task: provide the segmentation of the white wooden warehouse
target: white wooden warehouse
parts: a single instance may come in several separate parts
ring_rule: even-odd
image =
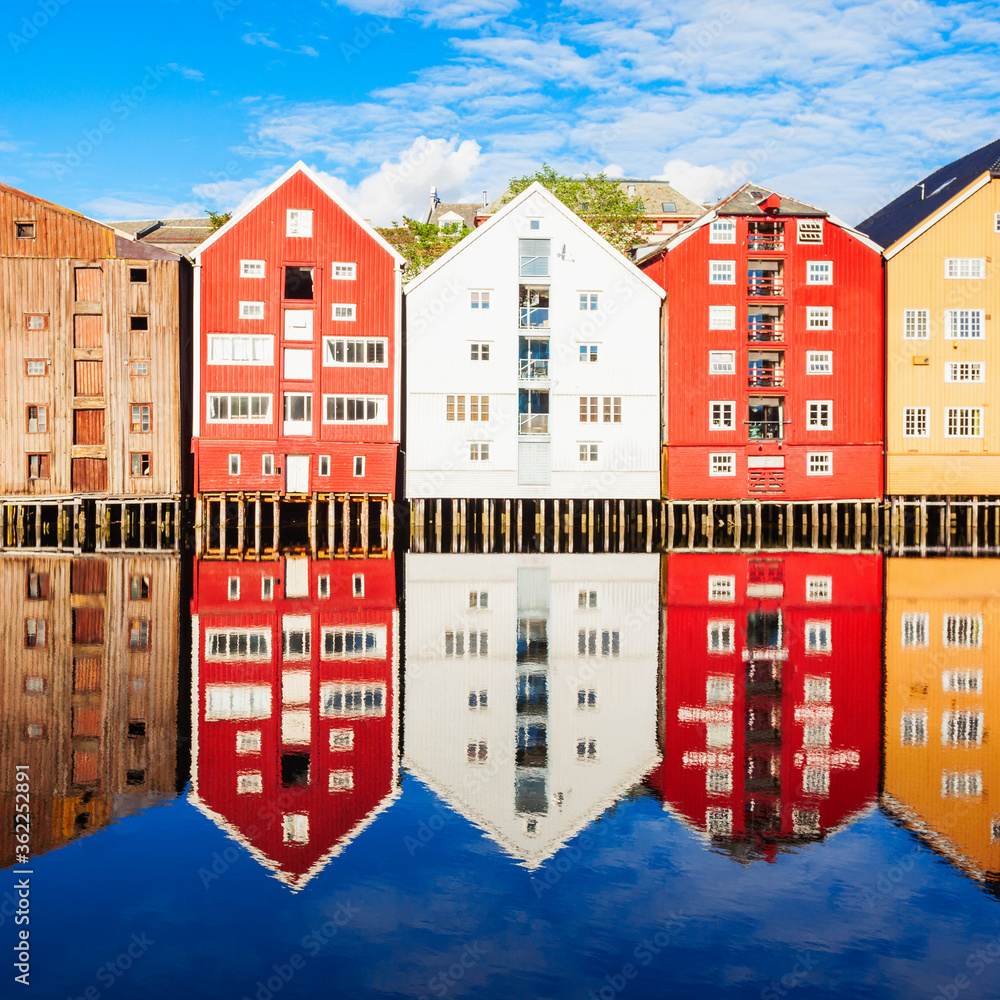
[[[664,292],[542,186],[535,183],[406,286],[407,399],[406,494],[408,498],[652,499],[660,497],[660,316]]]

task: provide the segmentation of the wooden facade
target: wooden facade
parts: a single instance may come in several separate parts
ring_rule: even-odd
[[[182,380],[186,380],[183,361],[189,335],[188,268],[177,255],[132,240],[82,216],[0,185],[0,317],[4,330],[2,361],[6,389],[3,405],[3,442],[0,448],[0,498],[177,499],[186,485],[182,472],[182,436],[187,426],[180,407]]]

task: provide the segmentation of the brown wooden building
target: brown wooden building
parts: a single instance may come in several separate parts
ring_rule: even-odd
[[[181,405],[188,377],[184,359],[190,358],[190,268],[181,256],[142,242],[64,208],[0,184],[0,321],[3,334],[2,371],[5,385],[0,453],[0,498],[1,502],[83,499],[128,501],[136,499],[177,500],[188,484],[183,473],[189,429]]]

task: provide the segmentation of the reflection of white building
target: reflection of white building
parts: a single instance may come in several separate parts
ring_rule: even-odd
[[[643,778],[659,759],[656,738],[659,617],[659,557],[655,555],[411,555],[407,556],[405,747],[404,764],[442,798],[530,868],[539,865]]]

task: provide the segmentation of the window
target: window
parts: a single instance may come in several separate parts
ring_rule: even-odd
[[[240,260],[240,276],[251,278],[265,278],[265,261],[261,260]]]
[[[150,597],[150,579],[149,575],[134,574],[130,576],[129,594],[130,600],[148,600]]]
[[[353,339],[324,337],[323,366],[387,366],[388,341],[386,338],[375,338]]]
[[[809,351],[807,354],[807,374],[813,375],[818,374],[832,374],[832,352],[828,351]]]
[[[149,361],[131,361],[131,372],[132,376],[149,376]]]
[[[150,619],[142,618],[135,618],[130,620],[129,625],[129,648],[133,650],[148,650],[150,647]]]
[[[904,437],[929,437],[928,420],[928,407],[904,407]]]
[[[710,430],[735,429],[735,402],[731,401],[712,401],[710,404]]]
[[[1000,212],[996,212],[994,218],[994,233],[1000,233]]]
[[[365,456],[353,456],[353,477],[360,478],[365,475]],[[324,475],[329,475],[329,456],[321,456],[327,459],[326,466],[327,471]],[[321,475],[323,475],[322,469],[323,465],[321,460]]]
[[[735,476],[735,453],[710,453],[709,457],[710,471],[710,476]]]
[[[942,772],[941,797],[978,797],[982,795],[982,774],[978,771],[971,771],[967,772]]]
[[[365,592],[365,583],[364,574],[355,573],[352,577],[352,592],[354,597],[363,597]]]
[[[578,609],[594,609],[598,608],[598,595],[596,590],[586,590],[578,592]]]
[[[831,728],[830,723],[822,723],[820,724],[807,724],[803,726],[803,744],[806,746],[830,746]]]
[[[352,790],[354,786],[353,773],[351,770],[330,770],[328,778],[328,790],[332,793]]]
[[[329,748],[332,750],[350,750],[354,748],[354,733],[352,729],[331,729],[329,736]]]
[[[467,763],[474,764],[483,764],[487,762],[489,758],[488,743],[483,739],[478,741],[469,741],[467,744]]]
[[[246,794],[261,793],[263,789],[262,773],[258,772],[248,773],[237,774],[237,794]]]
[[[25,361],[25,374],[29,376],[45,376],[47,373],[48,360],[40,359],[33,359]]]
[[[313,300],[313,267],[285,266],[284,296],[286,299],[307,300]]]
[[[450,630],[445,632],[445,657],[487,657],[489,652],[488,632],[484,630]]]
[[[479,396],[473,395],[468,397],[469,409],[469,419],[472,421],[489,422],[489,396]],[[455,396],[449,395],[446,399],[446,420],[451,421],[457,420],[463,422],[466,418],[466,396],[462,395]]]
[[[310,393],[287,393],[283,394],[283,410],[284,434],[295,434],[308,433],[311,427],[312,415],[312,397]]]
[[[902,745],[925,745],[927,741],[927,714],[926,711],[902,713],[900,727]]]
[[[547,239],[519,239],[519,275],[527,277],[541,277],[549,275],[549,260],[551,249],[551,241]]]
[[[326,659],[356,659],[369,658],[373,659],[384,658],[386,654],[386,626],[372,626],[364,627],[350,626],[348,627],[324,627],[323,632],[321,658]]]
[[[273,337],[267,336],[233,335],[208,335],[208,365],[224,364],[273,365]]]
[[[274,474],[274,454],[264,454],[262,457],[262,475],[269,476]]]
[[[151,453],[130,453],[130,468],[132,477],[149,477],[151,474]]]
[[[804,697],[806,702],[819,703],[831,703],[831,682],[829,677],[821,676],[806,676],[804,682]]]
[[[46,646],[47,620],[43,618],[25,618],[25,645],[29,648],[39,648]]]
[[[577,706],[578,710],[593,710],[597,708],[597,694],[596,689],[590,689],[580,688],[577,693]]]
[[[807,475],[811,476],[818,475],[832,475],[832,453],[807,453]]]
[[[596,761],[598,756],[597,747],[597,743],[596,739],[580,738],[576,742],[576,756],[578,761],[591,762]]]
[[[323,397],[324,407],[324,423],[366,423],[383,424],[387,422],[388,396],[355,397],[327,395]]]
[[[132,433],[147,433],[151,431],[151,404],[131,404],[131,412],[130,429]]]
[[[332,262],[332,278],[339,280],[356,280],[356,263],[352,262]]]
[[[709,306],[709,330],[735,330],[736,316],[736,311],[735,306]]]
[[[579,346],[579,361],[582,363],[596,363],[598,360],[598,345],[593,344]]]
[[[832,262],[826,261],[807,261],[807,283],[814,284],[832,284]]]
[[[807,767],[803,769],[803,792],[808,795],[825,796],[829,794],[829,786],[830,772],[828,768],[818,767]]]
[[[806,311],[807,315],[807,329],[827,330],[832,329],[832,307],[807,307]]]
[[[942,688],[944,692],[968,694],[981,694],[983,690],[983,670],[948,670],[942,672]]]
[[[349,303],[334,303],[332,306],[332,319],[335,321],[356,321],[356,305]]]
[[[578,634],[578,656],[598,656],[598,637],[600,633],[600,655],[616,657],[620,656],[620,631],[602,630],[599,634],[597,629],[579,629]]]
[[[807,602],[819,602],[828,603],[831,601],[832,585],[832,577],[828,576],[807,576],[805,581],[806,595]]]
[[[927,647],[929,643],[929,614],[920,612],[904,612],[901,617],[901,647]]]
[[[309,842],[309,819],[308,814],[292,814],[283,816],[283,842],[288,843],[300,843],[304,844]],[[286,235],[311,235],[311,233],[297,233],[289,231]],[[288,215],[291,216],[291,210]]]
[[[50,582],[48,573],[39,573],[31,571],[27,574],[26,581],[26,597],[30,600],[47,600],[49,596],[49,590]]]
[[[716,675],[706,678],[706,704],[732,704],[734,695],[734,679],[730,676],[724,676]]]
[[[274,594],[274,587],[275,577],[263,577],[261,580],[261,596],[263,600],[273,600]]]
[[[298,349],[284,348],[283,353],[283,377],[287,380],[310,380],[312,376],[312,363],[313,353],[311,349]]]
[[[732,811],[728,809],[706,809],[705,827],[708,833],[711,837],[729,837],[732,833]]]
[[[489,361],[490,355],[490,343],[472,343],[470,346],[470,360],[475,361]]]
[[[529,222],[529,228],[532,230],[538,230],[540,227],[540,219],[530,219]]]
[[[312,237],[313,214],[312,210],[294,209],[288,209],[286,215],[286,236]]]
[[[945,317],[945,339],[982,339],[984,327],[984,311],[973,309],[946,309],[944,313]]]
[[[711,260],[710,265],[709,283],[714,283],[735,284],[735,261],[725,261]]]
[[[603,397],[603,422],[621,423],[621,397]]]
[[[581,292],[579,295],[579,307],[580,311],[596,311],[598,308],[599,294],[595,292]]]
[[[735,622],[731,620],[710,620],[707,625],[708,641],[708,653],[730,653],[735,652]]]
[[[269,660],[271,655],[270,649],[271,629],[259,628],[229,628],[227,629],[207,629],[205,637],[205,660],[221,661],[242,660]]]
[[[710,374],[735,374],[735,351],[709,351],[709,366]]]
[[[832,401],[807,401],[807,425],[808,429],[830,429],[832,421],[831,418]]]
[[[981,742],[983,727],[983,713],[975,711],[947,711],[942,713],[941,738],[943,744],[977,744]]]
[[[262,320],[264,317],[264,302],[239,301],[239,319],[245,319]]]
[[[321,715],[328,717],[371,716],[384,717],[386,708],[386,685],[382,683],[353,684],[337,683],[324,683],[320,689]]]
[[[34,404],[27,406],[26,413],[27,433],[45,433],[47,430],[47,405],[42,405]]]
[[[904,339],[929,339],[929,309],[905,309],[904,314]]]
[[[240,577],[229,576],[228,579],[228,600],[232,601],[240,599]]]
[[[950,383],[959,382],[984,382],[983,367],[982,362],[947,362],[945,370],[945,381]]]
[[[43,677],[35,676],[26,676],[24,682],[24,689],[27,694],[45,694],[47,689],[46,681]]]
[[[823,241],[823,223],[822,219],[814,220],[799,219],[797,223],[797,243],[808,243],[821,244]]]
[[[473,309],[487,310],[490,306],[490,291],[476,290],[470,292],[470,307]]]
[[[735,221],[730,218],[713,220],[710,226],[709,243],[736,243],[736,230]]]
[[[946,409],[946,436],[951,437],[982,437],[982,409],[978,407],[954,407]]]
[[[943,624],[943,643],[946,648],[980,648],[982,644],[982,637],[983,619],[981,615],[967,615],[945,614]]]
[[[945,258],[945,279],[985,279],[985,258]]]
[[[271,397],[267,395],[247,395],[211,394],[207,395],[207,422],[271,422]]]
[[[473,590],[469,592],[469,598],[468,607],[471,609],[487,609],[489,605],[488,591]]]
[[[229,462],[229,475],[240,475],[241,457],[239,454],[229,454],[228,458]]]
[[[489,443],[479,442],[470,442],[470,460],[475,461],[489,461],[490,447]]]
[[[708,580],[708,601],[713,602],[733,603],[735,599],[735,576],[709,575]]]
[[[806,621],[804,628],[806,653],[822,653],[827,654],[832,652],[831,621]]]
[[[48,329],[48,314],[25,314],[25,329],[30,332],[40,332]]]
[[[706,791],[712,794],[730,794],[732,790],[732,770],[713,768],[708,768],[706,771]]]
[[[15,222],[15,233],[16,239],[35,239],[36,233],[34,222]]]
[[[488,708],[488,692],[485,690],[470,690],[468,697],[468,705],[471,710],[484,710]]]
[[[598,419],[598,397],[589,397],[583,396],[579,398],[579,410],[581,422],[596,422]]]
[[[598,444],[579,444],[579,460],[582,462],[596,462],[598,459]]]
[[[28,480],[47,479],[50,477],[50,458],[49,454],[27,454],[27,476]]]
[[[136,332],[148,331],[149,327],[149,318],[145,315],[133,315],[129,317],[129,327],[130,331],[138,331]]]

